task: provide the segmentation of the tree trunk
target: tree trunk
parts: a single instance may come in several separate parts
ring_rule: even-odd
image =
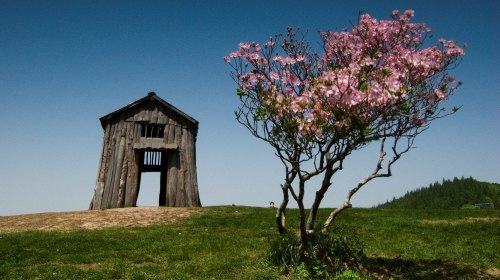
[[[289,199],[289,189],[297,174],[294,170],[290,171],[287,166],[286,169],[286,174],[284,182],[281,186],[283,194],[283,200],[280,205],[277,211],[275,220],[277,225],[278,232],[281,234],[285,233],[286,227],[285,223],[286,221],[286,210]]]
[[[286,226],[285,228],[286,216],[286,208],[289,200],[288,187],[288,183],[286,183],[280,187],[282,187],[283,196],[283,200],[277,210],[276,216],[276,220],[277,228],[279,233],[282,234],[285,232]]]
[[[306,213],[302,199],[301,200],[297,202],[299,206],[300,218],[300,227],[299,225],[300,231],[300,240],[301,244],[299,248],[299,255],[302,260],[306,260],[306,251],[309,244],[309,237],[307,233],[306,226]]]
[[[324,175],[321,187],[316,193],[315,199],[312,205],[309,216],[308,215],[307,226],[307,230],[310,231],[314,230],[317,213],[324,195],[327,191],[331,185],[331,179],[334,174],[332,163],[329,163]]]

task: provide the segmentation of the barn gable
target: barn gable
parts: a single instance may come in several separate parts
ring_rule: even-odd
[[[144,97],[122,108],[108,114],[99,119],[104,130],[103,146],[98,175],[93,198],[89,209],[101,209],[136,206],[138,194],[140,190],[140,181],[142,172],[161,172],[160,183],[159,206],[201,206],[198,190],[196,167],[196,151],[195,146],[199,123],[193,118],[151,92]]]
[[[188,122],[190,122],[197,127],[198,127],[199,122],[179,109],[169,103],[158,96],[154,92],[150,92],[144,97],[126,106],[108,114],[99,119],[104,130],[106,124],[118,116],[125,115],[124,119],[128,121],[151,121],[165,124],[169,118],[166,114],[170,115],[170,119],[183,119]],[[155,114],[154,111],[160,107],[159,115]],[[173,118],[172,114],[178,115]]]

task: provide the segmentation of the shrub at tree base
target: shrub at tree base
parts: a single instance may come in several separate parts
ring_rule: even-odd
[[[300,254],[300,249],[301,243],[296,234],[287,231],[275,239],[271,244],[269,256],[269,260],[271,264],[281,267],[293,276],[301,279],[305,278],[320,279],[329,279],[333,276],[348,270],[357,268],[364,258],[363,250],[364,246],[353,230],[344,226],[335,226],[327,234],[319,232],[311,234],[309,245],[305,252],[306,257],[304,261],[301,261]]]
[[[288,270],[299,264],[299,249],[300,243],[297,235],[289,231],[286,231],[278,236],[275,240],[272,241],[270,245],[269,262],[274,265],[282,267]]]

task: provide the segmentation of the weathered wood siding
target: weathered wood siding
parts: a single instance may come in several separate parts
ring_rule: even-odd
[[[101,209],[136,206],[137,199],[140,188],[140,153],[145,150],[162,150],[167,157],[162,166],[163,170],[161,183],[166,184],[166,191],[161,192],[165,197],[160,199],[167,206],[201,206],[198,189],[196,166],[196,152],[195,148],[197,129],[197,125],[155,100],[142,102],[143,103],[114,117],[106,123],[104,130],[103,145],[94,195],[89,209]],[[141,124],[156,124],[165,126],[163,138],[159,139],[141,139]]]

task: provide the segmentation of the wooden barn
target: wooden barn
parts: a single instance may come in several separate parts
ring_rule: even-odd
[[[99,118],[104,132],[103,146],[94,193],[90,206],[90,210],[136,206],[138,195],[140,190],[141,176],[142,172],[160,172],[159,201],[159,206],[171,206],[186,207],[201,206],[198,189],[196,162],[196,141],[199,122],[151,92],[144,97],[122,108]]]

